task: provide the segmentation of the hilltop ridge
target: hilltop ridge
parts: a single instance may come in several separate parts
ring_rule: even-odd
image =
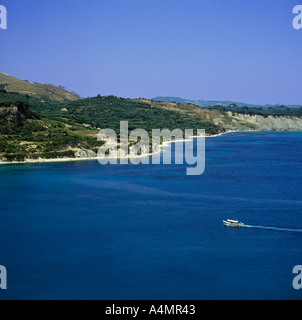
[[[235,101],[231,101],[209,100],[200,100],[186,99],[178,97],[162,96],[158,96],[151,99],[155,101],[170,102],[174,102],[184,104],[194,104],[200,107],[207,107],[205,108],[216,106],[226,107],[234,105],[235,106],[239,107],[260,108],[273,108],[282,106],[292,108],[301,108],[302,106],[302,105],[291,105],[275,104],[271,104],[261,105]]]
[[[73,92],[69,92],[63,87],[57,87],[53,85],[47,84],[42,84],[34,82],[30,82],[26,80],[22,80],[4,73],[0,72],[0,89],[10,92],[18,93],[26,95],[40,99],[47,99],[55,101],[71,101],[75,100],[80,99],[80,96]]]

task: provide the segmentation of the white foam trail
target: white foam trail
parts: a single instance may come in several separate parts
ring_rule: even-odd
[[[298,229],[284,228],[269,226],[263,226],[251,225],[247,225],[243,224],[242,227],[253,228],[264,229],[280,231],[297,232],[298,232],[302,233],[302,229]]]

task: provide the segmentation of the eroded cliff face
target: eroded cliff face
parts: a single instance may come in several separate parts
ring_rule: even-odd
[[[0,105],[0,118],[5,120],[9,123],[17,123],[22,120],[29,119],[31,118],[31,116],[27,106],[20,104],[14,105],[16,104],[13,104],[9,105]]]
[[[271,116],[265,117],[258,115],[254,115],[240,114],[235,113],[231,117],[236,120],[242,122],[253,125],[254,126],[254,130],[259,131],[302,131],[302,118],[297,117],[283,116]]]

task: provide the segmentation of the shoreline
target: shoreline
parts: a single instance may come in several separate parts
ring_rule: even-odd
[[[29,164],[46,163],[65,162],[86,161],[91,161],[100,159],[96,156],[97,157],[88,157],[70,158],[66,158],[44,159],[29,159],[22,161],[6,161],[0,160],[0,166],[4,165]],[[171,141],[163,143],[160,145],[160,149],[158,152],[145,154],[131,157],[128,155],[125,157],[118,157],[118,159],[128,159],[143,158],[158,154],[162,152],[163,152],[163,148],[167,145],[171,143],[190,141],[194,138],[203,137],[201,136],[193,136],[188,139],[184,139]],[[205,138],[212,138],[217,137],[231,133],[239,132],[237,131],[230,131],[232,130],[209,136],[205,136]]]

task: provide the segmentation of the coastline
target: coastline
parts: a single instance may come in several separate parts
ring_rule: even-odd
[[[96,155],[96,157],[86,157],[70,158],[66,158],[44,159],[27,159],[23,161],[6,161],[0,160],[0,166],[3,165],[29,164],[44,163],[65,162],[86,161],[98,160],[99,159]],[[172,143],[189,141],[195,138],[202,137],[200,136],[193,136],[188,139],[184,139],[171,141],[161,144],[160,149],[158,152],[151,153],[135,156],[131,156],[131,158],[128,154],[126,157],[119,157],[118,159],[124,158],[123,159],[127,158],[129,159],[150,157],[151,156],[163,152],[163,148],[168,144]],[[232,131],[230,130],[225,132],[209,136],[205,136],[205,138],[213,138],[232,133],[239,132],[237,131]]]

